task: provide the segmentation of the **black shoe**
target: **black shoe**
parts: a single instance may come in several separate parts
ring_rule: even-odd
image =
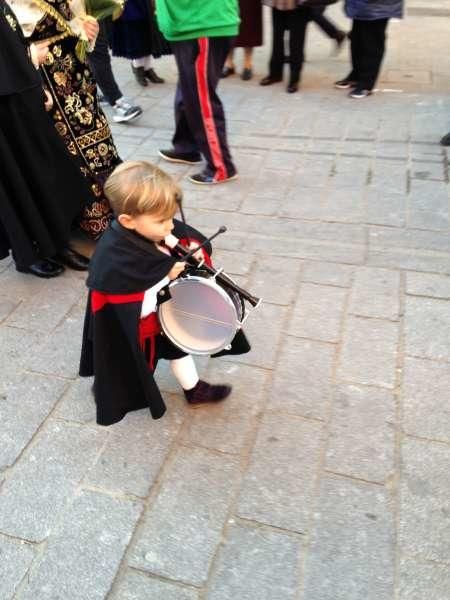
[[[334,87],[338,89],[349,89],[353,88],[357,86],[357,82],[353,80],[348,78],[344,78],[344,79],[337,81],[334,83]]]
[[[51,278],[56,277],[62,274],[66,270],[63,266],[52,261],[47,259],[39,259],[34,263],[26,267],[23,267],[17,264],[16,265],[16,270],[19,272],[32,274],[38,277],[43,278]]]
[[[216,403],[221,401],[228,397],[232,391],[232,387],[228,385],[213,385],[201,380],[199,380],[195,387],[190,390],[184,390],[184,394],[189,405],[194,407],[203,405],[209,403]]]
[[[291,82],[287,87],[286,91],[288,92],[286,93],[295,93],[298,91],[299,87],[299,86],[298,82]]]
[[[278,77],[273,77],[269,75],[269,76],[264,77],[260,82],[261,87],[262,86],[266,86],[274,84],[282,81],[282,79],[281,77],[277,78]]]
[[[367,97],[371,95],[373,91],[365,89],[364,89],[360,87],[356,87],[349,93],[349,97],[355,99],[362,99]]]
[[[237,172],[229,176],[225,177],[218,178],[215,174],[212,174],[204,170],[203,172],[192,175],[187,178],[192,183],[203,185],[212,185],[229,182],[238,178]]]
[[[195,164],[202,162],[202,156],[198,153],[178,153],[174,150],[159,150],[158,153],[161,157],[170,162],[186,164],[190,165]]]
[[[232,67],[225,66],[222,71],[221,76],[221,78],[226,78],[231,75],[235,74],[235,69],[236,68]]]
[[[165,80],[157,75],[153,68],[151,68],[144,71],[145,75],[146,78],[153,83],[157,84],[161,84],[165,83]]]
[[[445,146],[450,146],[450,133],[447,134],[441,138],[440,143],[440,145]]]
[[[251,79],[253,76],[253,72],[251,68],[244,68],[242,74],[241,73],[241,78],[243,81],[247,81]]]
[[[80,254],[69,246],[65,246],[59,253],[52,257],[52,261],[53,261],[59,265],[64,265],[74,270],[80,271],[84,271],[88,270],[89,264],[90,262],[88,258]]]
[[[147,80],[145,71],[143,67],[134,67],[132,64],[132,71],[138,84],[142,86],[142,87],[146,87],[148,86],[148,82]]]

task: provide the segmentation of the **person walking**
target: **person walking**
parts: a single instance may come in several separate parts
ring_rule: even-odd
[[[225,116],[222,103],[216,91],[226,58],[233,46],[234,39],[238,31],[239,19],[237,0],[156,0],[156,12],[159,26],[163,34],[170,43],[176,60],[179,76],[175,99],[175,132],[172,139],[173,149],[159,151],[160,156],[168,161],[193,165],[200,162],[203,156],[206,162],[205,170],[188,178],[192,183],[207,185],[223,183],[237,178],[237,171],[232,160],[227,140]]]
[[[379,74],[385,51],[386,30],[390,18],[401,18],[403,14],[403,0],[345,0],[345,11],[348,17],[354,20],[350,34],[352,70],[345,78],[336,82],[335,87],[339,89],[350,89],[349,96],[354,99],[362,99],[368,97],[372,92]]]
[[[119,123],[125,123],[136,120],[142,113],[142,109],[139,105],[134,105],[124,96],[117,83],[112,70],[111,59],[108,40],[108,32],[112,26],[112,20],[109,18],[99,21],[99,31],[93,51],[89,53],[87,59],[93,73],[98,86],[100,89],[106,102],[113,108],[113,121]]]
[[[226,60],[224,68],[222,72],[222,77],[227,77],[235,73],[234,56],[234,48],[243,48],[244,58],[244,63],[241,78],[244,82],[251,79],[253,75],[253,53],[254,47],[261,46],[263,42],[262,7],[260,0],[239,0],[239,5],[241,22],[238,36],[235,41],[234,47],[230,52]]]

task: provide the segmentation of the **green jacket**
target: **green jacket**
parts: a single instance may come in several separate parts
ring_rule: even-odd
[[[240,21],[237,0],[156,0],[156,14],[159,27],[166,39],[170,41],[177,41],[193,39],[204,37],[231,37],[237,35]]]

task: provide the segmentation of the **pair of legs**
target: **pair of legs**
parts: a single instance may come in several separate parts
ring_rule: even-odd
[[[353,87],[371,92],[374,87],[379,74],[385,50],[386,31],[388,23],[388,18],[369,21],[354,19],[351,34],[350,32],[352,69],[346,79]]]
[[[243,50],[244,57],[243,64],[243,70],[241,75],[241,79],[246,80],[252,79],[253,71],[253,47],[244,47]],[[235,73],[235,69],[234,60],[235,49],[233,48],[228,55],[225,64],[222,74],[223,77],[227,77],[227,76]]]
[[[160,151],[163,158],[177,162],[196,163],[203,157],[207,163],[204,172],[189,179],[195,183],[219,183],[236,177],[236,170],[232,160],[227,140],[225,116],[222,103],[216,91],[226,58],[233,45],[233,37],[217,37],[173,42],[172,46],[178,69],[179,77],[175,99],[175,119],[176,127],[172,141],[174,151]]]
[[[269,75],[261,81],[261,85],[268,85],[282,80],[284,60],[285,60],[284,41],[285,32],[289,31],[290,77],[288,91],[297,91],[299,81],[304,60],[304,48],[307,26],[312,14],[310,9],[298,7],[292,10],[279,10],[275,8],[272,9],[272,24],[273,32],[272,53],[269,65]]]
[[[108,29],[111,25],[106,19],[99,21],[99,32],[94,50],[88,56],[88,61],[98,85],[109,104],[115,109],[113,119],[117,122],[127,122],[133,120],[142,114],[142,109],[138,106],[134,106],[125,99],[116,81],[112,70],[111,59],[109,51],[108,34]]]

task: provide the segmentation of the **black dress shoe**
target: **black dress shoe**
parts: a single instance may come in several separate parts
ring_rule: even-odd
[[[287,87],[286,91],[288,92],[286,93],[296,93],[298,90],[299,86],[298,82],[291,82]]]
[[[241,75],[241,79],[244,81],[247,81],[251,79],[253,75],[253,72],[251,68],[244,68]]]
[[[144,71],[145,75],[146,78],[153,83],[157,84],[161,84],[165,83],[165,80],[157,75],[154,69],[150,68]]]
[[[232,67],[225,66],[222,71],[221,76],[221,78],[226,78],[231,75],[235,74],[235,69],[236,68]]]
[[[70,246],[66,246],[58,252],[58,254],[53,257],[52,256],[52,260],[59,265],[64,265],[74,270],[80,271],[84,271],[88,270],[89,264],[90,262],[88,258],[80,254],[72,248]]]
[[[24,267],[20,265],[16,264],[16,270],[19,272],[32,274],[38,277],[43,278],[51,278],[56,277],[62,274],[66,270],[63,266],[52,261],[47,259],[39,259],[34,263],[28,266]]]
[[[142,87],[146,87],[148,86],[148,82],[147,80],[145,71],[143,67],[134,67],[132,64],[132,71],[138,84],[142,86]]]
[[[280,78],[273,77],[269,75],[269,76],[264,77],[260,82],[261,87],[262,86],[266,86],[274,84],[282,81],[282,80],[281,76]]]
[[[158,150],[158,154],[164,159],[169,162],[185,164],[192,165],[202,162],[202,157],[200,153],[193,152],[191,153],[180,153],[173,150],[168,149]]]

